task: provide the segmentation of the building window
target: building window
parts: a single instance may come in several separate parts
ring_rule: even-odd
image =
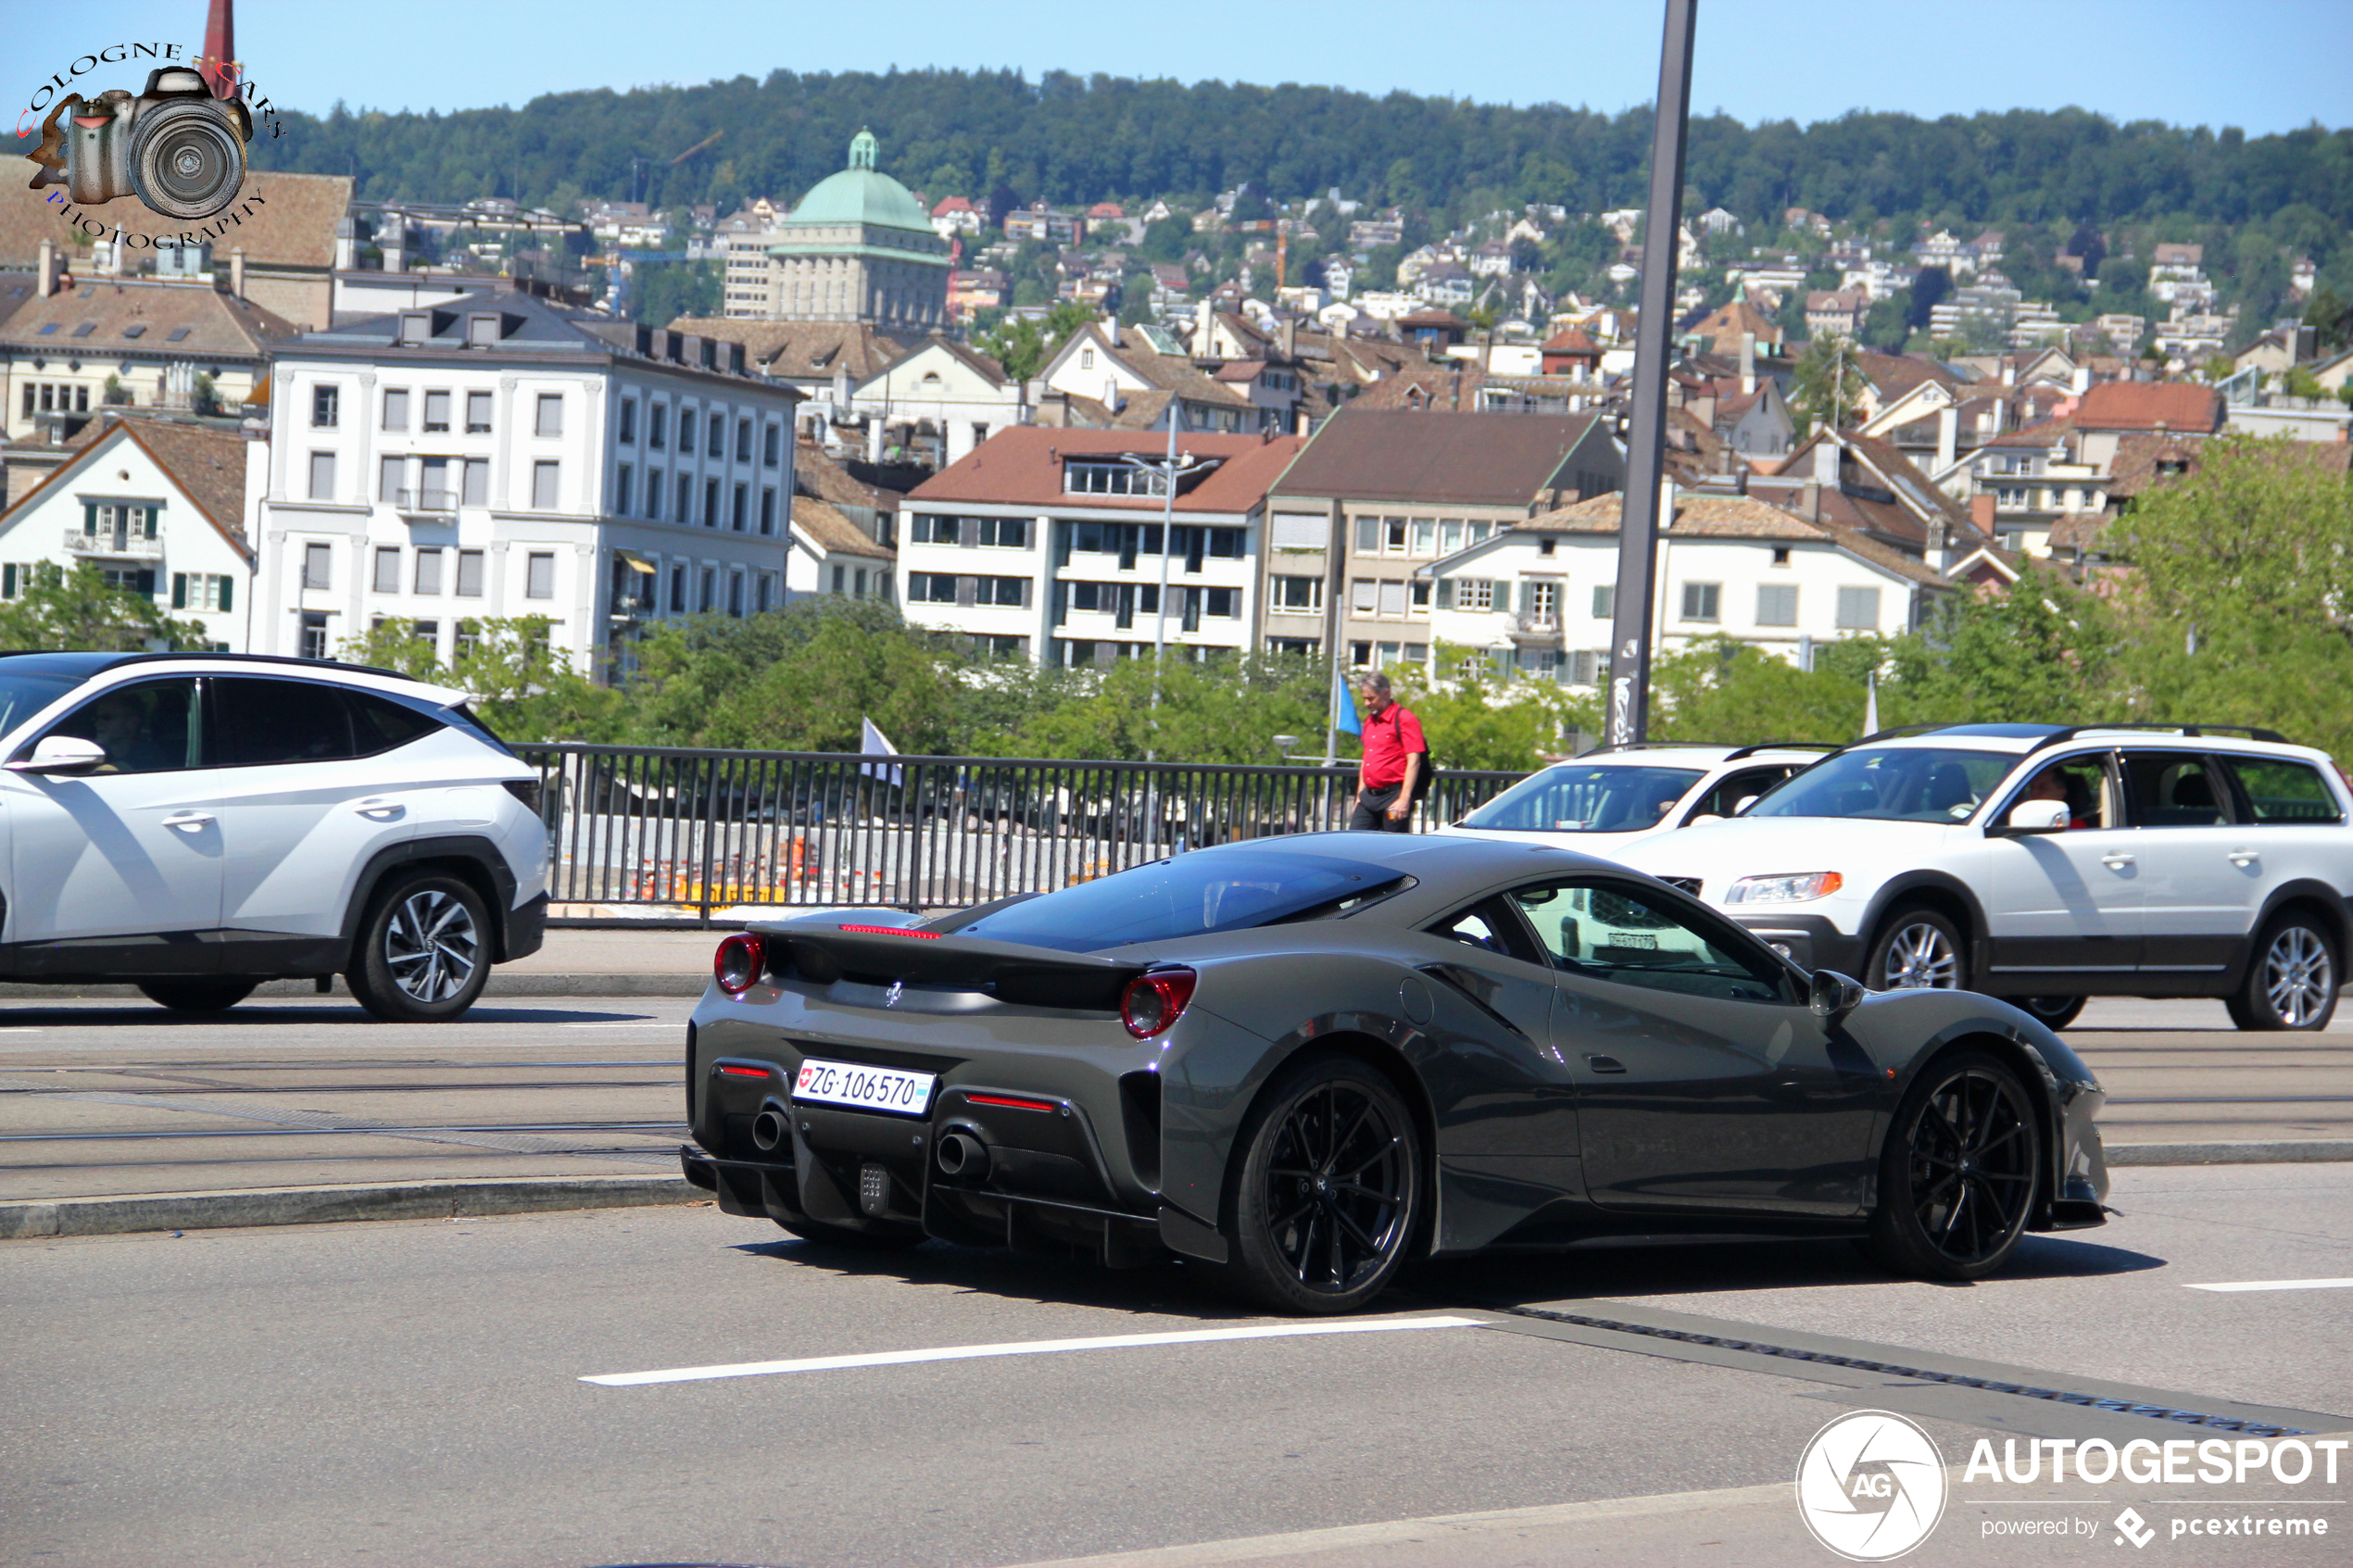
[[[533,463],[533,508],[539,511],[553,511],[559,508],[560,463],[553,460],[537,460]]]
[[[774,487],[763,487],[761,493],[760,531],[762,535],[772,535],[775,533],[776,510],[776,492]]]
[[[617,432],[617,440],[623,445],[635,444],[635,438],[636,402],[635,398],[624,397],[620,401]]]
[[[918,513],[913,516],[910,524],[910,539],[912,543],[954,545],[959,544],[959,519],[951,517],[938,517]]]
[[[443,550],[437,546],[422,546],[416,552],[414,592],[421,596],[439,596],[442,592]]]
[[[422,431],[427,433],[438,433],[449,432],[451,418],[451,394],[447,391],[429,391],[424,394]]]
[[[1402,580],[1385,579],[1379,583],[1379,614],[1385,617],[1403,617],[1407,611],[1408,598],[1406,583]]]
[[[739,418],[736,424],[736,461],[747,463],[752,461],[751,432],[752,426],[750,418]]]
[[[986,518],[973,520],[980,547],[1027,548],[1029,520],[1019,518]]]
[[[525,597],[533,599],[547,600],[555,597],[555,555],[551,552],[531,552],[527,558]]]
[[[921,603],[954,604],[958,602],[957,579],[952,574],[941,573],[910,572],[907,579],[906,601],[911,604]],[[1071,608],[1090,610],[1098,606],[1100,584],[1089,583],[1072,583],[1074,594]],[[836,567],[837,589],[842,568]]]
[[[745,576],[736,571],[729,576],[727,614],[735,618],[741,618],[744,612],[745,599]]]
[[[401,550],[396,546],[379,546],[374,553],[372,587],[374,592],[384,594],[397,593],[399,588]]]
[[[1761,626],[1793,627],[1797,624],[1797,586],[1793,584],[1770,584],[1760,586],[1757,591],[1756,623]]]
[[[1881,590],[1875,587],[1842,587],[1838,590],[1836,608],[1836,626],[1842,630],[1877,630],[1880,624]]]
[[[781,440],[780,427],[772,421],[764,428],[762,458],[763,466],[774,468],[779,466]]]
[[[724,409],[714,408],[708,411],[706,418],[707,434],[707,455],[713,458],[724,459],[725,456],[725,415]]]
[[[493,426],[493,394],[487,391],[471,391],[466,395],[466,433],[470,434],[484,434],[491,433]]]
[[[682,407],[678,411],[678,446],[682,454],[692,456],[697,446],[696,410]]]
[[[462,503],[468,506],[487,506],[488,500],[489,459],[481,458],[469,458],[464,460],[462,474]]]
[[[709,613],[714,608],[716,574],[714,569],[706,567],[700,571],[698,589],[698,613]]]
[[[629,465],[622,465],[617,471],[613,503],[610,509],[615,515],[625,516],[631,509],[632,490],[634,474]]]
[[[479,313],[469,316],[467,331],[467,343],[470,347],[486,348],[495,346],[499,339],[499,317],[494,314]]]
[[[386,432],[406,433],[409,424],[409,392],[405,389],[387,389],[384,395],[382,427]]]
[[[560,394],[539,394],[536,399],[535,434],[543,437],[561,436],[563,398]]]
[[[398,504],[406,500],[401,493],[405,488],[406,458],[387,455],[380,459],[379,502]]]
[[[458,553],[456,593],[458,596],[481,597],[484,594],[484,551],[478,549],[460,549]]]
[[[1230,587],[1213,587],[1202,591],[1205,601],[1202,613],[1207,617],[1225,619],[1238,618],[1239,611],[1239,597],[1238,590]]]
[[[1791,549],[1787,546],[1775,546],[1772,552],[1772,564],[1776,567],[1788,567],[1791,563]]]
[[[1377,607],[1378,585],[1375,579],[1353,579],[1351,587],[1351,608],[1353,613],[1366,616],[1374,613]]]
[[[202,573],[176,573],[172,578],[171,601],[172,608],[226,612],[233,608],[233,579],[223,575]],[[17,570],[12,567],[6,570],[12,573]],[[13,597],[13,593],[0,596]]]
[[[1417,614],[1426,614],[1430,608],[1431,583],[1425,579],[1412,580],[1409,585],[1411,609]]]
[[[1455,604],[1458,608],[1476,611],[1491,611],[1494,607],[1496,583],[1491,580],[1476,580],[1467,579],[1459,581],[1455,587]]]
[[[693,483],[691,476],[680,473],[676,476],[675,497],[675,520],[678,523],[691,525],[693,519],[692,511]]]
[[[1428,557],[1436,554],[1437,525],[1434,519],[1414,519],[1412,522],[1412,554],[1417,557]]]
[[[774,573],[762,571],[758,578],[757,608],[760,613],[766,613],[774,608],[774,595],[775,583]]]
[[[1385,553],[1394,555],[1405,555],[1408,546],[1408,522],[1405,519],[1391,518],[1383,520],[1382,535]]]
[[[687,608],[687,569],[681,564],[672,568],[669,609],[673,614],[685,614]]]
[[[300,613],[298,624],[298,656],[304,659],[323,660],[329,657],[328,635],[328,616],[326,612],[308,611]]]
[[[302,582],[303,589],[332,589],[332,570],[333,546],[323,543],[309,543],[305,546]]]
[[[1155,470],[1139,468],[1123,462],[1070,459],[1064,463],[1064,494],[1161,496],[1166,494],[1164,476]]]
[[[1530,625],[1552,626],[1558,622],[1561,587],[1555,582],[1527,583],[1524,589],[1524,608]]]
[[[326,502],[333,498],[336,472],[336,457],[333,452],[312,452],[309,458],[309,499]]]
[[[838,596],[846,592],[846,582],[847,569],[838,563],[831,568],[831,579],[832,592]]]
[[[480,642],[480,621],[473,620],[459,620],[454,625],[451,655],[452,662],[465,659],[475,651]]]
[[[437,655],[439,636],[439,622],[434,620],[419,620],[411,623],[410,632],[411,640],[422,645],[429,655]]]
[[[649,405],[648,416],[648,439],[650,449],[659,451],[665,449],[668,408],[666,405],[655,403]]]
[[[1719,620],[1720,584],[1687,582],[1682,587],[1680,618],[1685,621],[1715,622]]]
[[[316,429],[336,429],[339,424],[339,388],[332,384],[314,385],[311,424]]]
[[[1325,583],[1321,577],[1307,575],[1282,575],[1272,578],[1274,609],[1297,613],[1319,613],[1323,607]]]
[[[705,527],[718,528],[722,521],[721,492],[721,483],[716,477],[705,481],[703,502],[703,523]]]
[[[733,486],[731,521],[733,532],[745,532],[748,524],[749,489],[747,484],[739,483]]]

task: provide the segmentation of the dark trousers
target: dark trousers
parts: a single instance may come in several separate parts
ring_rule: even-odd
[[[1349,822],[1350,831],[1379,831],[1403,833],[1411,831],[1411,810],[1397,818],[1390,818],[1386,813],[1397,799],[1402,784],[1361,790]]]

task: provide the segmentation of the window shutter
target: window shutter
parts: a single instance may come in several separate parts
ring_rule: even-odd
[[[233,609],[233,593],[234,577],[223,575],[218,579],[218,595],[219,608],[223,613]]]
[[[98,527],[97,519],[98,508],[95,502],[85,502],[84,507],[84,521],[83,530],[85,536],[95,536]]]
[[[0,598],[13,599],[19,596],[19,567],[13,563],[0,566]]]
[[[184,573],[173,573],[171,579],[171,608],[175,609],[185,609],[188,602],[188,576]]]
[[[1435,584],[1435,605],[1439,609],[1452,609],[1454,606],[1454,583],[1451,578],[1440,578]]]
[[[144,522],[144,537],[150,540],[157,538],[159,508],[149,507],[145,508]]]
[[[152,597],[155,593],[156,572],[151,569],[138,571],[136,577],[136,592],[145,596]]]
[[[972,608],[977,600],[978,578],[971,576],[961,576],[956,579],[956,602],[960,607]]]

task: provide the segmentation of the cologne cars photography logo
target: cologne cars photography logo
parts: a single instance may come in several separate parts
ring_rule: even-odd
[[[1811,1534],[1826,1548],[1854,1562],[1882,1562],[1904,1555],[1927,1537],[1941,1518],[1948,1494],[1942,1457],[1925,1430],[1899,1414],[1864,1410],[1832,1420],[1815,1435],[1801,1458],[1796,1483],[1798,1510]]]
[[[78,58],[34,88],[16,127],[19,138],[40,137],[26,157],[36,166],[31,188],[59,187],[50,196],[68,220],[94,233],[120,230],[137,245],[120,220],[101,220],[83,211],[129,194],[163,219],[199,223],[224,213],[237,201],[247,176],[246,152],[259,113],[273,136],[283,132],[267,98],[258,99],[236,62],[186,55],[178,44],[116,44]],[[147,67],[145,86],[137,94],[120,85],[85,93],[107,66]],[[192,243],[195,235],[143,236],[149,244]]]

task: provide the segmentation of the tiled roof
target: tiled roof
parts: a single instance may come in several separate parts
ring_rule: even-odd
[[[1603,351],[1582,326],[1574,324],[1541,344],[1540,352],[1547,354],[1558,355],[1567,354],[1597,356]]]
[[[796,491],[825,501],[837,507],[847,506],[883,511],[896,510],[896,496],[861,483],[817,444],[804,440],[796,443],[795,457]]]
[[[910,493],[911,501],[1137,509],[1157,515],[1164,503],[1159,496],[1072,495],[1064,493],[1062,461],[1069,458],[1164,454],[1164,435],[1139,431],[1013,426],[1004,430]],[[1256,508],[1304,444],[1302,438],[1187,433],[1178,435],[1179,452],[1221,458],[1219,465],[1176,498],[1178,511],[1245,513]]]
[[[2073,416],[2078,427],[2085,430],[2210,433],[2221,428],[2224,411],[2222,396],[2216,388],[2185,383],[2108,382],[2093,385],[2082,395]]]
[[[273,344],[298,336],[298,328],[266,309],[199,283],[104,279],[82,282],[73,290],[41,298],[30,292],[0,325],[0,344],[51,353],[108,356],[158,354],[175,358],[262,357]]]
[[[179,421],[132,417],[94,419],[64,449],[72,453],[19,502],[9,516],[47,498],[52,486],[70,484],[70,475],[115,433],[142,445],[224,537],[250,559],[254,553],[242,528],[247,443],[239,432]]]
[[[2133,499],[2179,476],[2198,471],[2208,437],[2197,434],[2134,433],[2120,436],[2106,493],[2112,499]],[[2316,469],[2339,479],[2353,479],[2353,446],[2342,442],[2290,441],[2267,447],[2271,461]]]
[[[1865,350],[1857,352],[1855,358],[1884,406],[1925,382],[1935,381],[1951,389],[1965,384],[1959,377],[1941,364],[1905,356],[1884,354]]]
[[[792,501],[791,522],[826,552],[895,560],[896,552],[876,543],[830,503],[811,496],[796,495]]]
[[[1366,407],[1367,398],[1360,398],[1332,416],[1284,478],[1280,490],[1287,495],[1483,506],[1525,506],[1552,483],[1568,452],[1588,436],[1595,416],[1387,410]]]
[[[1674,538],[1716,538],[1830,543],[1898,577],[1927,586],[1949,587],[1946,578],[1917,560],[1838,524],[1807,520],[1753,496],[1697,495],[1685,492],[1677,494],[1674,515],[1667,532]],[[1614,534],[1618,531],[1623,495],[1613,492],[1541,514],[1516,527],[1527,530]]]
[[[248,267],[328,269],[333,265],[334,230],[349,207],[353,182],[348,176],[258,172],[250,173],[234,209],[240,216],[225,236],[212,240],[214,263],[225,274],[232,250],[245,248]],[[0,268],[29,269],[36,265],[40,239],[53,237],[61,256],[75,257],[59,207],[47,201],[48,191],[32,191],[23,179],[0,180]],[[166,220],[141,208],[140,218],[152,221],[153,232],[166,232]],[[248,215],[242,205],[261,198]]]
[[[846,370],[855,383],[904,355],[908,346],[865,323],[822,321],[784,322],[707,318],[679,318],[670,323],[669,331],[744,345],[747,358],[774,378],[830,380],[838,370]]]

